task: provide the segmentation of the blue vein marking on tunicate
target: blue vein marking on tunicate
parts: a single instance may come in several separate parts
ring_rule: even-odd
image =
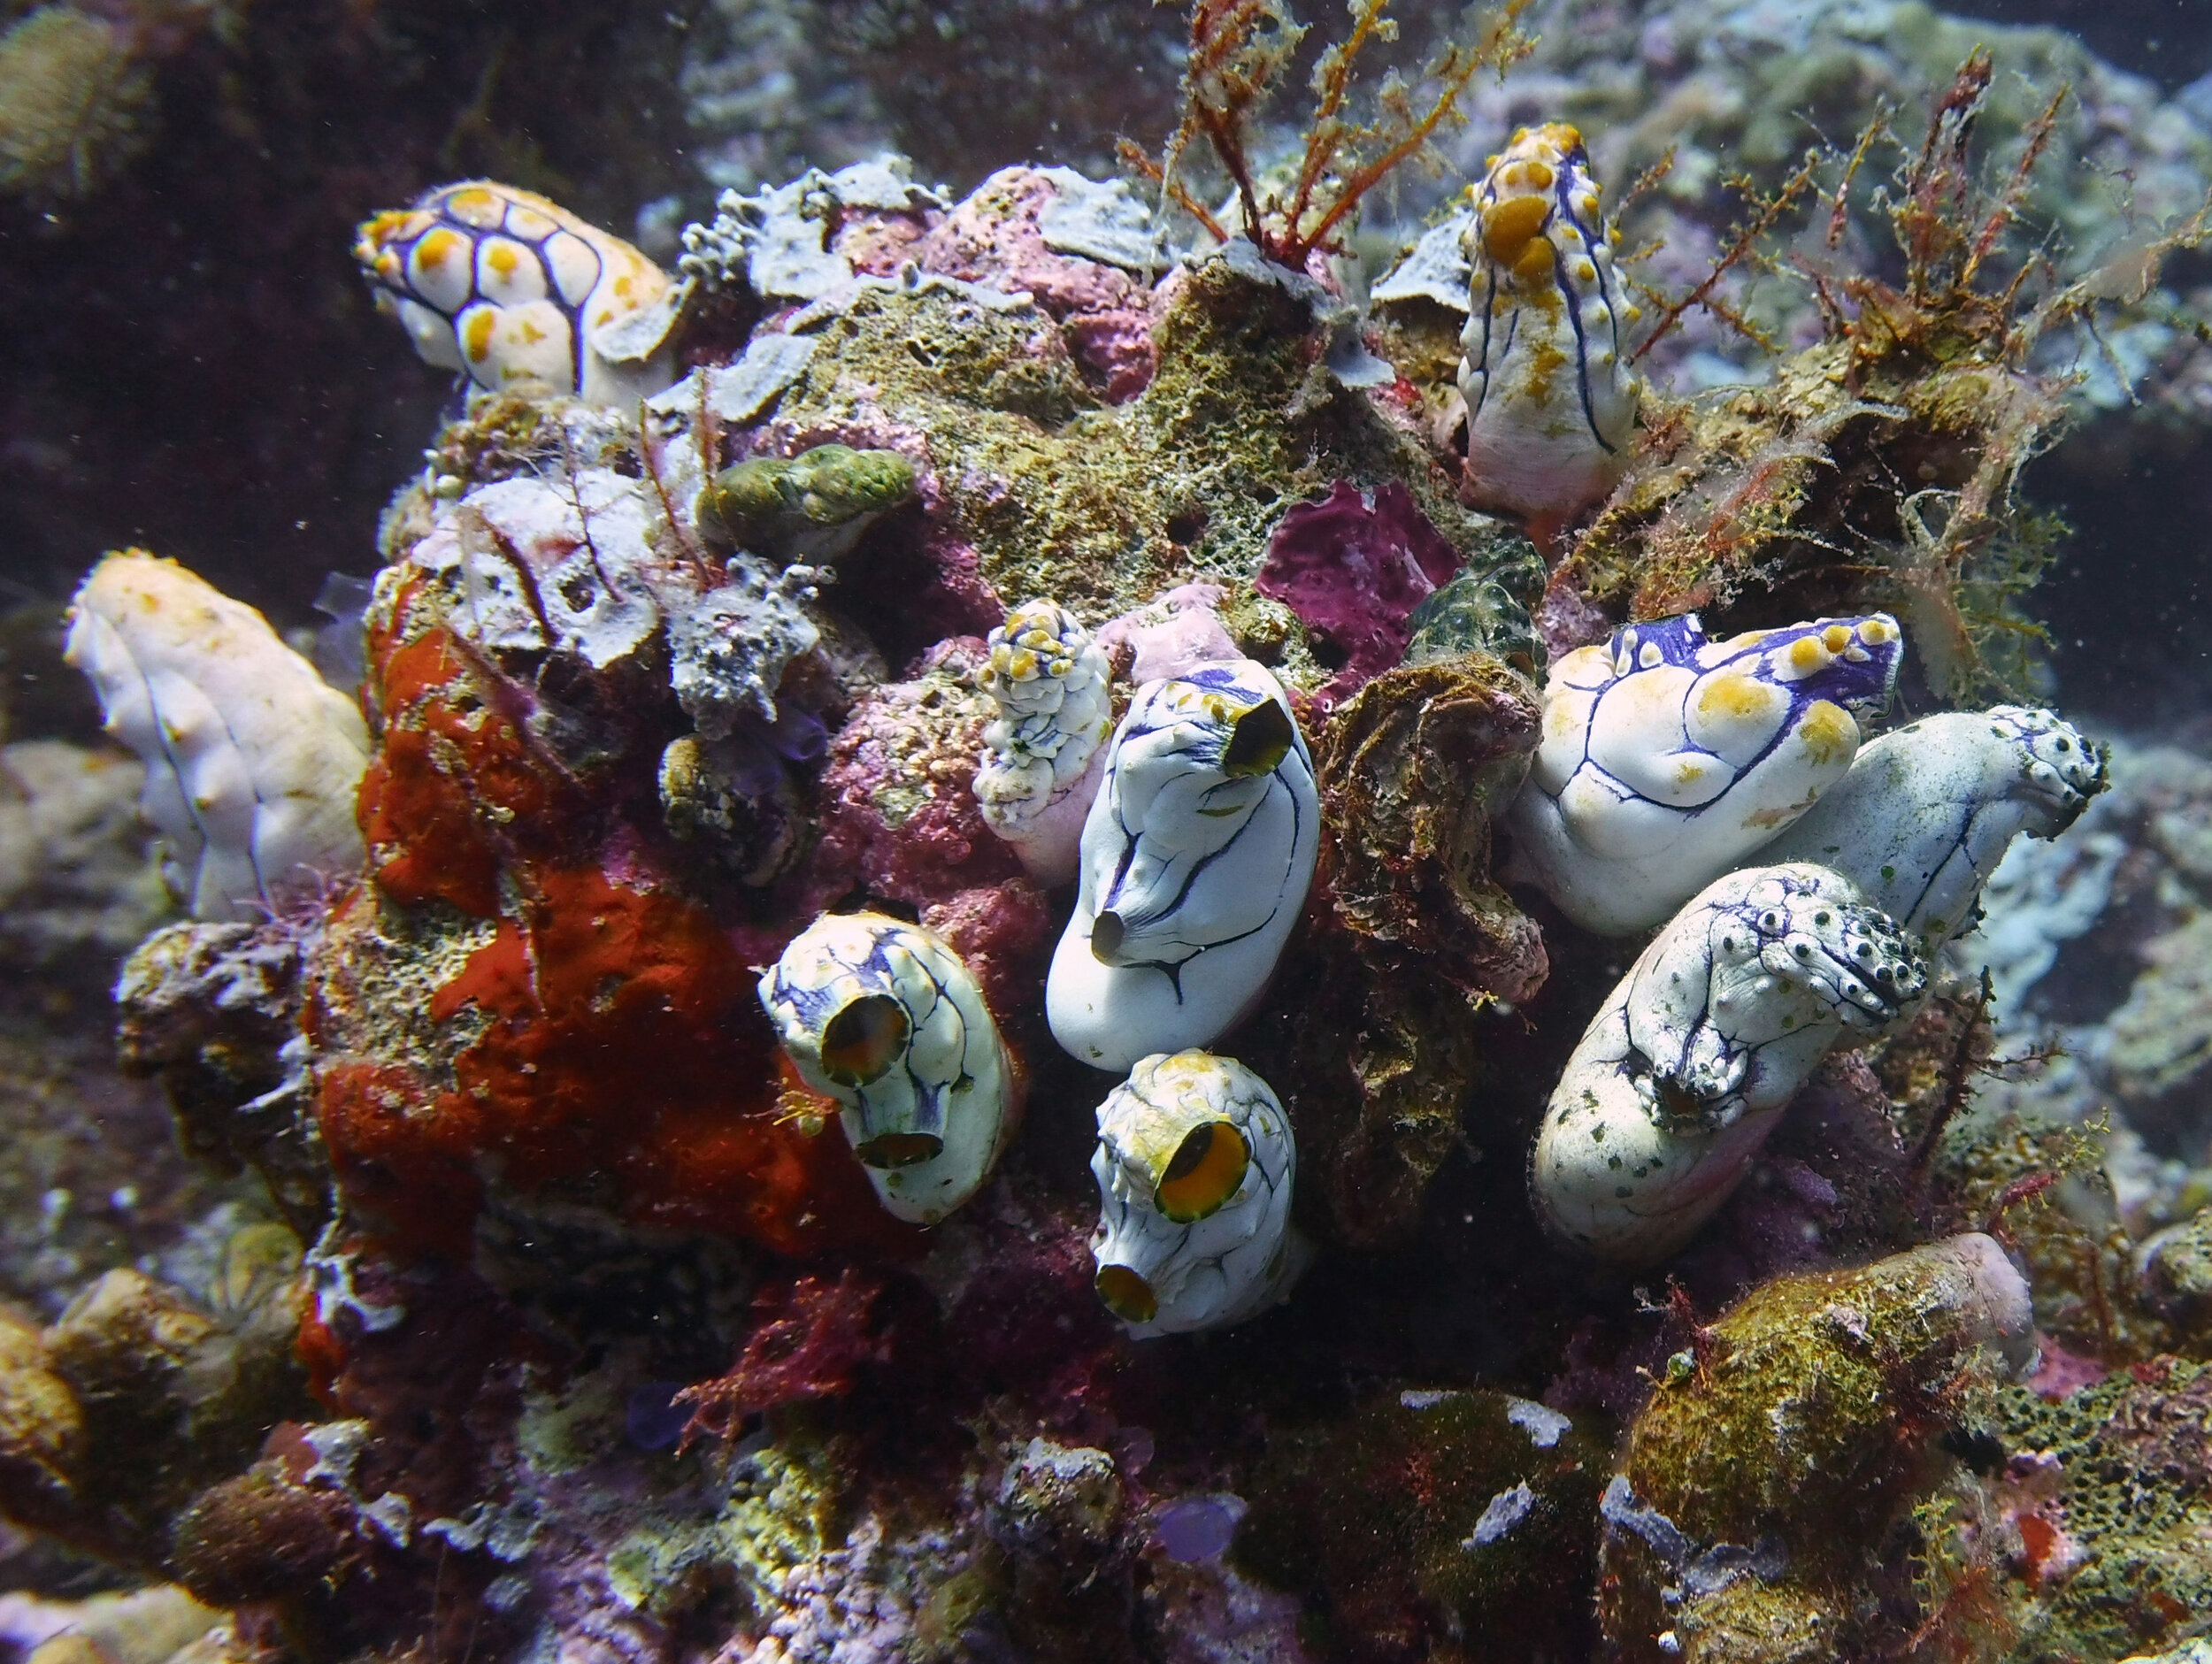
[[[1601,431],[1595,413],[1590,378],[1589,349],[1582,321],[1579,292],[1569,271],[1566,253],[1558,242],[1552,242],[1555,279],[1564,311],[1575,337],[1578,394],[1587,428],[1602,450],[1612,455],[1617,449]],[[1594,269],[1599,269],[1590,232],[1575,218],[1568,195],[1578,151],[1569,153],[1556,176],[1557,199],[1554,209],[1582,234],[1585,244],[1590,249]]]
[[[805,986],[792,981],[779,967],[775,993],[778,1002],[790,1004],[810,1028],[818,1028],[826,1020],[826,1010],[833,998],[831,986]]]
[[[1949,840],[1949,852],[1931,868],[1911,905],[1903,911],[1902,921],[1916,917],[1940,878],[1955,859],[1962,857],[1978,885],[1985,877],[1969,852],[1968,847],[1976,820],[1983,813],[1993,809],[1993,803],[1969,808],[1964,822]],[[1958,921],[1948,920],[1947,925],[1957,924]],[[1956,932],[1946,929],[1947,937]]]
[[[1815,702],[1846,703],[1823,689],[1818,679],[1832,671],[1860,668],[1841,659],[1795,682],[1779,683],[1754,671],[1745,672],[1765,686],[1786,689],[1791,707],[1768,742],[1743,765],[1730,764],[1706,748],[1689,743],[1683,751],[1711,758],[1732,770],[1732,777],[1714,797],[1701,804],[1686,806],[1659,804],[1590,757],[1591,740],[1604,699],[1624,681],[1649,668],[1633,663],[1642,645],[1658,646],[1662,665],[1694,665],[1694,653],[1712,643],[1697,626],[1695,613],[1674,619],[1623,627],[1607,646],[1609,663],[1616,663],[1624,646],[1632,663],[1628,672],[1615,671],[1609,681],[1595,692],[1589,719],[1584,725],[1580,762],[1620,792],[1626,800],[1650,803],[1692,820],[1722,803],[1739,783],[1762,764],[1794,732],[1807,709]],[[1681,696],[1682,728],[1686,739],[1688,703],[1705,677],[1720,674],[1748,658],[1762,659],[1828,627],[1825,623],[1809,624],[1764,632],[1762,640],[1708,666],[1699,665],[1697,678]],[[1868,650],[1876,663],[1896,644],[1884,643]],[[1870,706],[1874,695],[1867,694],[1856,702]]]
[[[941,1095],[947,1083],[927,1081],[916,1070],[913,1060],[916,1041],[940,1004],[950,1005],[959,1026],[961,1073],[956,1079],[966,1079],[965,1064],[966,1036],[964,1020],[935,974],[918,955],[908,955],[936,994],[926,1009],[918,1012],[895,993],[889,994],[908,1016],[910,1026],[908,1044],[901,1054],[900,1066],[916,1092],[917,1105],[911,1125],[918,1131],[941,1132],[945,1123],[944,1106]],[[869,1107],[866,1091],[863,1089],[864,1106]]]
[[[209,852],[217,847],[201,815],[186,772],[170,746],[166,727],[150,680],[119,631],[113,631],[127,660],[140,679],[157,741],[177,782],[180,797],[202,841],[201,862],[204,870]],[[258,812],[265,804],[250,765],[244,771],[257,812],[248,829],[246,854],[254,876],[257,896],[266,905],[269,896],[256,844]],[[208,702],[233,748],[242,757],[247,755],[228,720],[211,700]],[[195,901],[202,874],[195,873]],[[235,899],[226,895],[227,904]]]
[[[1164,918],[1181,909],[1199,877],[1218,860],[1229,854],[1278,786],[1288,789],[1279,778],[1280,763],[1269,774],[1270,784],[1245,811],[1237,830],[1217,848],[1196,858],[1171,901],[1163,906],[1156,906],[1138,916],[1140,930],[1143,924]],[[1190,744],[1181,748],[1182,754],[1203,767],[1218,770],[1220,756],[1226,748],[1230,736],[1208,727],[1202,729]],[[1193,955],[1245,938],[1255,932],[1244,932],[1232,937],[1204,943],[1182,943],[1193,948]],[[1133,844],[1126,851],[1108,894],[1112,896],[1124,878],[1135,851]],[[1241,786],[1242,782],[1225,779],[1208,788],[1205,796]],[[1231,683],[1237,692],[1249,692]],[[1255,929],[1264,928],[1265,919]],[[1291,793],[1292,802],[1295,804],[1295,793]],[[1256,700],[1252,709],[1262,701]]]
[[[1180,909],[1199,876],[1217,860],[1229,854],[1275,790],[1281,789],[1290,800],[1294,815],[1293,850],[1302,832],[1302,813],[1296,794],[1282,777],[1283,763],[1270,771],[1268,789],[1256,799],[1238,828],[1221,847],[1195,860],[1172,901],[1139,916],[1141,922],[1164,919]],[[1279,911],[1289,876],[1286,869],[1274,903],[1255,926],[1230,936],[1202,943],[1179,939],[1175,945],[1191,949],[1183,960],[1141,960],[1118,969],[1158,970],[1169,979],[1179,1006],[1184,1000],[1180,974],[1184,967],[1204,953],[1240,941],[1263,932]],[[1113,877],[1101,896],[1109,904],[1125,878],[1142,833],[1132,832],[1121,816],[1117,794],[1116,817],[1122,836],[1122,851]],[[1215,671],[1210,685],[1248,694],[1224,671]],[[1160,727],[1138,726],[1126,731],[1121,742],[1162,731]],[[1115,766],[1103,789],[1111,792],[1119,764],[1118,746]],[[1303,761],[1302,742],[1285,757],[1297,755]],[[1218,740],[1214,748],[1217,756],[1226,742]],[[1116,911],[1110,905],[1102,905],[1099,911]],[[1198,746],[1187,748],[1187,755],[1197,753]],[[1195,681],[1202,671],[1184,679]]]
[[[1486,260],[1487,272],[1486,288],[1482,311],[1481,345],[1478,360],[1482,383],[1480,393],[1469,410],[1470,422],[1486,401],[1492,375],[1490,368],[1491,341],[1497,294],[1498,279],[1495,260]],[[1481,210],[1478,209],[1476,226],[1479,235],[1481,228]],[[1494,202],[1494,190],[1491,195],[1491,201]],[[1517,310],[1513,316],[1517,323]],[[1509,333],[1508,349],[1511,340]]]

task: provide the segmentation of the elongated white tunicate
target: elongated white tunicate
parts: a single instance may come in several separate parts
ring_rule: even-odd
[[[1973,924],[1982,887],[2016,836],[2053,839],[2070,826],[2107,784],[2105,758],[2099,748],[2047,709],[2001,705],[1982,712],[1947,712],[1923,718],[1868,744],[1845,777],[1810,812],[1759,852],[1762,859],[1820,862],[1848,876],[1878,904],[1917,937],[1930,955]]]
[[[1082,827],[1103,768],[1105,740],[1110,730],[1110,668],[1105,655],[1071,612],[1048,600],[1033,600],[1014,610],[988,639],[990,656],[977,680],[999,706],[999,717],[987,725],[973,791],[987,824],[1016,850],[1031,876],[1048,886],[1064,883],[1075,875]]]
[[[664,273],[636,249],[534,193],[488,180],[471,180],[434,188],[411,209],[380,213],[361,226],[354,253],[381,308],[396,313],[425,362],[467,374],[478,386],[494,390],[526,380],[600,403],[624,404],[658,394],[674,380],[673,356],[665,344],[681,295]]]
[[[1611,229],[1600,210],[1600,194],[1581,136],[1569,125],[1518,129],[1476,188],[1476,217],[1464,239],[1472,282],[1458,381],[1467,406],[1469,485],[1478,505],[1537,516],[1567,516],[1606,493],[1624,467],[1640,393],[1628,365],[1625,330],[1640,314],[1622,293],[1613,265]]]
[[[1553,665],[1544,691],[1543,738],[1509,820],[1515,847],[1508,876],[1537,883],[1575,922],[1604,933],[1624,934],[1658,924],[1706,884],[1753,855],[1845,777],[1860,744],[1860,720],[1888,704],[1902,652],[1902,633],[1888,615],[1830,618],[1711,640],[1694,615],[1624,626],[1606,643],[1569,652]]]
[[[1746,869],[1716,881],[1685,906],[1645,949],[1586,1030],[1548,1102],[1534,1151],[1532,1185],[1546,1219],[1565,1239],[1601,1260],[1648,1263],[1682,1246],[1731,1193],[1789,1102],[1839,1040],[1883,1028],[1925,986],[1926,969],[1910,937],[1840,874],[1814,864],[1782,864]]]
[[[864,912],[824,916],[795,939],[759,980],[759,999],[806,1085],[841,1104],[843,1130],[888,1213],[912,1222],[933,1225],[967,1200],[989,1177],[1011,1134],[1017,1106],[1012,1064],[975,978],[949,944],[931,932],[887,916]]]
[[[1110,742],[1102,781],[1082,830],[1078,902],[1055,953],[1047,984],[1047,1013],[1056,1040],[1078,1060],[1118,1071],[1154,1053],[1206,1046],[1232,1026],[1260,996],[1303,906],[1318,849],[1318,801],[1310,755],[1279,684],[1262,665],[1240,659],[1141,686]]]
[[[197,918],[228,921],[255,918],[358,868],[365,847],[355,817],[357,792],[368,759],[368,740],[360,710],[280,639],[258,611],[222,594],[175,562],[132,550],[108,556],[94,569],[74,598],[65,657],[93,681],[108,732],[132,749],[147,767],[141,809],[164,837],[171,878]]]
[[[1282,1301],[1310,1254],[1289,1220],[1297,1153],[1286,1115],[1268,1084],[1235,1060],[1194,1050],[1142,1058],[1096,1111],[1100,1139],[1091,1161],[1102,1209],[1091,1244],[1099,1297],[1136,1338],[1228,1326]]]

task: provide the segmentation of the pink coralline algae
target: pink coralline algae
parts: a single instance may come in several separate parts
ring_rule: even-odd
[[[1034,1004],[1034,992],[1057,934],[1057,921],[1044,894],[1025,877],[964,890],[922,911],[921,924],[948,941],[975,977],[994,1014],[1013,1014]]]
[[[950,901],[964,891],[1006,883],[1020,876],[1019,860],[985,823],[972,788],[983,729],[995,708],[972,686],[973,671],[986,660],[984,644],[979,638],[957,636],[929,650],[916,678],[872,689],[856,704],[847,723],[833,740],[821,787],[822,835],[810,873],[818,907],[831,904],[859,887],[878,899],[925,908]]]
[[[1223,625],[1217,610],[1229,592],[1221,585],[1199,582],[1179,586],[1100,627],[1094,640],[1116,666],[1117,678],[1138,687],[1155,679],[1181,677],[1200,664],[1240,659],[1245,656]]]
[[[1151,336],[1152,293],[1140,279],[1118,267],[1048,249],[1041,230],[1040,219],[1061,197],[1060,188],[1045,171],[1018,165],[996,172],[903,254],[924,270],[1011,292],[1028,292],[1041,309],[1062,326],[1070,354],[1111,403],[1133,399],[1148,385],[1157,363]]]
[[[1293,506],[1277,525],[1254,585],[1260,594],[1282,602],[1343,656],[1340,671],[1316,696],[1325,711],[1402,659],[1409,638],[1408,617],[1416,606],[1452,578],[1461,564],[1459,554],[1419,510],[1407,487],[1394,479],[1365,495],[1352,482],[1339,480],[1325,500]]]

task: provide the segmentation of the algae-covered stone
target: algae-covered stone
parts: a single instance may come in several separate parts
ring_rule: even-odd
[[[1515,535],[1500,539],[1485,558],[1474,563],[1417,606],[1408,619],[1410,634],[1403,661],[1410,666],[1476,652],[1500,658],[1529,677],[1540,677],[1546,668],[1547,652],[1530,615],[1542,597],[1546,574],[1542,558],[1525,537]]]
[[[303,1237],[318,1233],[328,1215],[330,1185],[328,1167],[307,1105],[303,1069],[292,1054],[298,1050],[300,945],[297,933],[282,926],[200,921],[173,924],[152,933],[125,962],[116,987],[119,1058],[126,1073],[158,1077],[166,1092],[180,1139],[189,1153],[231,1172],[246,1164],[261,1176],[273,1201]]]
[[[131,1269],[114,1269],[82,1291],[57,1323],[39,1336],[19,1325],[0,1326],[0,1511],[105,1558],[146,1569],[165,1564],[173,1517],[204,1488],[246,1468],[268,1430],[280,1421],[313,1413],[290,1348],[298,1325],[292,1299],[296,1244],[281,1276],[242,1278],[242,1286],[214,1291],[226,1304],[205,1309],[176,1289]]]
[[[2018,1461],[2055,1469],[2055,1484],[2033,1511],[2037,1522],[2022,1530],[2025,1573],[2007,1590],[2022,1626],[2032,1625],[2033,1644],[2016,1657],[2116,1660],[2202,1629],[2212,1601],[2212,1367],[2162,1357],[2052,1401],[2022,1388],[2001,1392],[1994,1431]]]
[[[1955,1444],[1988,1415],[1990,1391],[2032,1353],[2028,1287],[1993,1238],[1971,1233],[1925,1246],[1857,1269],[1785,1277],[1757,1289],[1711,1326],[1665,1376],[1632,1428],[1605,1500],[1599,1606],[1608,1644],[1623,1660],[1793,1660],[1867,1656],[1881,1608],[1867,1592],[1882,1577],[1893,1528],[1945,1466],[1945,1435]]]
[[[974,549],[979,578],[1005,601],[1045,594],[1087,617],[1114,617],[1189,577],[1242,581],[1256,570],[1286,502],[1317,495],[1334,481],[1404,480],[1421,510],[1458,548],[1472,546],[1484,522],[1456,504],[1453,480],[1412,427],[1387,419],[1373,399],[1340,387],[1317,359],[1326,340],[1305,302],[1215,260],[1177,278],[1151,334],[1158,370],[1138,397],[1098,409],[1048,316],[1000,312],[938,292],[864,290],[812,335],[820,344],[761,433],[766,445],[792,451],[836,434],[855,444],[883,444],[900,433],[924,440],[934,487],[930,520]]]
[[[1333,1655],[1363,1660],[1419,1657],[1439,1647],[1471,1664],[1589,1657],[1586,1590],[1604,1447],[1586,1426],[1547,1407],[1497,1391],[1389,1390],[1369,1400],[1344,1422],[1271,1435],[1231,1553],[1241,1570],[1305,1597],[1310,1621],[1326,1629]]]
[[[2094,1129],[2010,1115],[1971,1118],[1950,1134],[1935,1166],[1939,1181],[1950,1193],[1957,1217],[2000,1220],[2031,1282],[2039,1330],[2075,1352],[2111,1360],[2145,1358],[2174,1346],[2168,1317],[2136,1271],[2137,1250],[2122,1217],[2101,1137]]]
[[[2143,1245],[2139,1258],[2141,1293],[2147,1303],[2173,1323],[2190,1351],[2200,1353],[2212,1348],[2212,1208],[2206,1208],[2187,1221],[2164,1231]]]
[[[912,463],[895,451],[832,444],[815,447],[795,457],[754,457],[720,472],[702,497],[698,529],[711,547],[742,548],[789,561],[828,563],[849,550],[873,520],[914,495],[917,475]]]
[[[68,1383],[55,1373],[37,1327],[12,1312],[0,1307],[0,1513],[19,1522],[49,1529],[67,1515],[74,1502],[73,1476],[81,1459],[84,1439],[84,1415]]]

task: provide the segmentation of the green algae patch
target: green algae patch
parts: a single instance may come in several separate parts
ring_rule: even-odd
[[[2027,1291],[1990,1238],[1967,1235],[1913,1250],[1857,1269],[1782,1277],[1755,1291],[1697,1337],[1632,1423],[1607,1502],[1599,1604],[1608,1641],[1624,1660],[1775,1660],[1869,1655],[1887,1599],[1909,1595],[1894,1584],[1898,1534],[1915,1503],[1956,1466],[1950,1451],[1966,1430],[1987,1423],[1991,1392],[2026,1348]]]
[[[2212,1367],[2168,1358],[2153,1361],[2051,1403],[2021,1388],[2000,1396],[1998,1426],[2008,1449],[2057,1464],[2058,1487],[2034,1514],[2041,1528],[2016,1522],[2029,1575],[2024,1587],[2016,1586],[2016,1622],[2028,1642],[2009,1656],[2037,1659],[2116,1660],[2162,1647],[2201,1629],[2212,1607]]]
[[[1604,1448],[1586,1425],[1554,1410],[1496,1391],[1391,1391],[1370,1399],[1348,1418],[1331,1425],[1274,1433],[1250,1487],[1251,1506],[1231,1549],[1240,1569],[1305,1598],[1309,1631],[1330,1655],[1345,1658],[1416,1657],[1438,1647],[1469,1662],[1588,1656],[1585,1618]]]
[[[1210,262],[1174,285],[1155,330],[1159,367],[1144,393],[1125,405],[1100,408],[1043,313],[1004,313],[939,292],[864,292],[815,334],[819,344],[803,376],[784,396],[771,430],[780,447],[839,437],[880,445],[900,433],[919,438],[934,475],[931,512],[951,535],[974,548],[983,579],[1006,602],[1046,595],[1094,617],[1125,611],[1178,582],[1213,578],[1239,587],[1258,568],[1271,528],[1286,506],[1344,478],[1365,484],[1404,479],[1424,510],[1458,547],[1472,547],[1487,524],[1457,505],[1453,480],[1409,426],[1387,417],[1368,395],[1339,386],[1322,364],[1325,337],[1303,301]]]

